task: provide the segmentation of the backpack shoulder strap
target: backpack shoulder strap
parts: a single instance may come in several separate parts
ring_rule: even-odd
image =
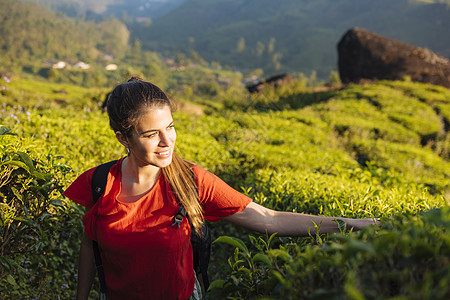
[[[91,182],[91,186],[92,196],[95,204],[98,200],[103,194],[105,190],[107,179],[108,174],[110,169],[113,165],[117,163],[117,159],[109,162],[102,164],[95,168],[95,169],[92,176]]]
[[[205,221],[203,223],[201,229],[202,233],[199,237],[195,231],[190,221],[189,216],[185,208],[181,202],[178,195],[174,194],[175,197],[180,207],[178,211],[173,218],[172,226],[176,226],[179,228],[182,221],[186,217],[192,229],[191,232],[191,243],[193,250],[193,263],[195,272],[198,277],[201,273],[201,280],[205,289],[207,291],[210,284],[208,273],[207,271],[210,259],[211,251],[211,244],[212,244],[210,231]],[[193,172],[191,175],[194,176]],[[199,188],[196,186],[197,190]]]
[[[92,196],[95,204],[104,193],[107,181],[107,177],[110,169],[118,160],[114,160],[100,165],[94,170],[91,181],[91,186]],[[100,250],[96,241],[93,241],[93,248],[95,267],[96,267],[100,285],[100,290],[102,293],[106,293],[106,285],[104,271],[100,254]]]

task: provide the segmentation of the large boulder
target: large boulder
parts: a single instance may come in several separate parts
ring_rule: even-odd
[[[397,80],[408,76],[414,81],[429,83],[444,86],[450,88],[450,60],[427,49],[418,47],[359,28],[353,28],[346,32],[338,44],[338,64],[340,77],[343,83],[356,82],[367,80],[376,80],[380,79]]]

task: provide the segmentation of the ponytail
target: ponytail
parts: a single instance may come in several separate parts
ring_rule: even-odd
[[[162,173],[163,175],[169,183],[172,190],[176,197],[185,208],[191,224],[196,233],[200,236],[202,231],[201,231],[203,220],[203,212],[199,200],[198,192],[191,163],[179,157],[174,152],[173,154],[171,163],[169,166],[162,168]]]

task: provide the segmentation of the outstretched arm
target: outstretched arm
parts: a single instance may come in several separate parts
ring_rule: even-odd
[[[225,218],[224,219],[234,224],[257,232],[270,234],[275,233],[279,236],[308,236],[308,233],[315,234],[314,222],[319,228],[320,233],[328,233],[339,232],[339,227],[335,219],[343,220],[347,225],[347,229],[359,230],[368,225],[377,223],[372,219],[357,219],[329,217],[324,217],[297,213],[277,211],[272,210],[252,202],[242,211],[234,214]]]

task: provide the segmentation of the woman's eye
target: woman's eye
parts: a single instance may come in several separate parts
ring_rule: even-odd
[[[147,138],[151,138],[156,136],[157,134],[158,133],[154,133],[146,135],[143,137]]]

